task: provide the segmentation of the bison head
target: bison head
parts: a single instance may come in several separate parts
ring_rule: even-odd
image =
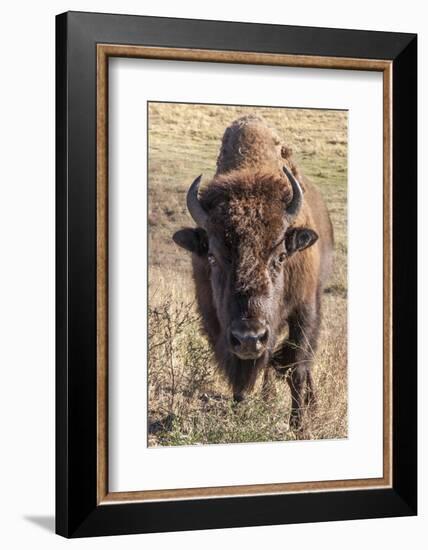
[[[300,184],[290,171],[283,167],[286,178],[281,174],[260,174],[238,171],[215,177],[199,198],[198,194],[201,176],[195,179],[187,192],[187,207],[198,227],[182,229],[174,234],[174,242],[193,253],[198,264],[203,267],[194,276],[205,278],[204,292],[208,294],[215,319],[205,319],[205,324],[215,323],[218,333],[214,343],[217,359],[228,376],[236,394],[240,394],[254,384],[258,371],[265,366],[277,343],[278,334],[293,303],[293,287],[298,284],[298,271],[289,269],[299,252],[309,247],[317,240],[318,236],[312,228],[297,225],[299,215],[302,211],[304,196]]]

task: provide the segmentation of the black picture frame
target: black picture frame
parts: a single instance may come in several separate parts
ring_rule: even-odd
[[[56,17],[56,360],[56,533],[66,537],[76,537],[342,520],[416,515],[417,511],[417,272],[417,35],[411,34],[272,25],[71,12]],[[392,228],[393,288],[392,300],[393,364],[392,389],[393,411],[393,479],[391,488],[348,490],[224,498],[97,504],[97,479],[96,270],[96,177],[97,165],[96,72],[96,47],[99,43],[198,49],[386,60],[392,61],[393,97],[392,122],[392,180],[393,224]]]

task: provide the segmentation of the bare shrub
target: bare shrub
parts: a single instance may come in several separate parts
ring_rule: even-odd
[[[211,360],[211,352],[206,341],[200,334],[200,321],[193,302],[187,301],[175,301],[171,295],[165,295],[159,305],[149,306],[148,323],[149,391],[150,412],[165,415],[170,421],[180,415],[185,399],[191,398],[195,393],[205,389],[213,375]]]

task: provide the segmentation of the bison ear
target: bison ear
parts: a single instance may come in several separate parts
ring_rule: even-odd
[[[286,237],[285,242],[287,251],[289,255],[290,255],[297,251],[301,251],[309,247],[313,244],[318,240],[318,234],[311,229],[307,228],[294,228],[286,233]]]
[[[198,228],[185,228],[178,231],[173,235],[173,239],[176,244],[185,249],[200,256],[202,256],[206,254],[208,250],[208,239],[205,230]]]

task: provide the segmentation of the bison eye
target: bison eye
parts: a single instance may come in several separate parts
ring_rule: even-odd
[[[214,265],[216,264],[216,260],[215,256],[211,253],[208,253],[207,257],[208,259],[208,263],[209,261],[210,265]]]
[[[284,251],[283,253],[281,253],[278,257],[278,262],[281,263],[286,259],[287,255]]]

